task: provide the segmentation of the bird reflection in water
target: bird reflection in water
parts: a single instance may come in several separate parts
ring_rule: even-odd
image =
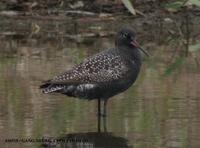
[[[134,148],[128,144],[128,140],[122,137],[116,136],[115,137],[112,133],[104,131],[104,132],[99,131],[97,132],[78,133],[70,133],[63,136],[48,139],[49,141],[42,144],[42,147],[45,148]],[[98,121],[98,126],[101,130],[101,126]],[[104,125],[104,129],[107,129],[105,123]],[[105,118],[104,118],[105,120],[107,119]]]
[[[113,135],[112,133],[102,132],[89,132],[87,133],[71,133],[59,138],[52,139],[52,141],[51,142],[47,142],[42,144],[42,147],[47,148],[132,148],[132,146],[128,145],[128,140],[122,137],[118,137]]]

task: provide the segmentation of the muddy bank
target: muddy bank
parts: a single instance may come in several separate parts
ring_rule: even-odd
[[[16,3],[12,1],[7,1],[1,2],[0,23],[1,52],[15,53],[17,49],[15,46],[25,45],[30,46],[34,44],[38,45],[53,42],[63,46],[68,46],[68,43],[81,44],[83,45],[94,44],[98,38],[112,38],[116,31],[121,27],[128,26],[134,29],[138,34],[139,41],[150,50],[153,50],[152,43],[154,46],[158,45],[169,44],[178,48],[186,48],[190,44],[196,44],[200,38],[200,20],[199,16],[200,12],[198,7],[194,7],[191,9],[187,9],[183,8],[175,12],[168,11],[163,8],[163,2],[150,0],[148,1],[136,1],[133,6],[141,13],[134,16],[135,15],[130,14],[121,2],[115,1],[89,1],[67,1],[63,4],[62,1],[57,1],[46,3],[39,1],[29,1],[29,3],[22,2],[20,3]],[[8,45],[7,39],[13,41]]]

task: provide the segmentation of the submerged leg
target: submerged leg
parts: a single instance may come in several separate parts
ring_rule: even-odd
[[[104,100],[103,113],[103,118],[104,116],[103,120],[104,128],[104,132],[107,132],[107,122],[106,121],[107,117],[105,116],[107,116],[106,111],[107,100],[108,99]]]
[[[105,99],[104,101],[103,112],[103,116],[106,117],[107,116],[106,111],[106,107],[108,99]]]
[[[102,131],[101,130],[101,101],[102,100],[98,99],[98,115],[97,113],[98,121],[98,132]]]

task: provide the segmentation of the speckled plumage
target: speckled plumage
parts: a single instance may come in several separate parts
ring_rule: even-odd
[[[60,82],[62,83],[66,81],[68,82],[71,81],[81,83],[87,83],[100,82],[111,81],[109,80],[120,78],[121,76],[126,70],[123,63],[121,62],[123,61],[121,57],[113,53],[108,54],[108,52],[112,50],[112,49],[107,51],[96,55],[88,59],[87,59],[77,66],[66,72],[53,78],[53,81],[56,82]],[[122,71],[118,71],[122,69],[124,68],[124,70]],[[107,76],[104,75],[106,74]]]
[[[139,50],[134,46],[130,43],[135,36],[131,30],[126,29],[121,31],[117,34],[116,41],[116,47],[101,52],[88,58],[78,65],[75,66],[71,69],[55,77],[51,80],[49,80],[44,83],[40,87],[44,93],[53,93],[51,92],[61,93],[70,96],[81,98],[90,99],[88,100],[95,99],[107,99],[127,89],[133,84],[136,79],[140,69],[141,63],[141,58]]]

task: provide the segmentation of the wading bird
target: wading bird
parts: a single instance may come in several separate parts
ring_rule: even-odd
[[[105,50],[90,57],[86,59],[81,63],[77,65],[65,72],[57,76],[50,80],[44,82],[40,87],[45,94],[50,93],[60,93],[68,96],[75,97],[83,99],[91,100],[98,99],[98,115],[106,115],[106,105],[109,98],[126,90],[134,83],[139,73],[142,61],[141,57],[140,50],[144,52],[147,56],[149,54],[140,47],[136,40],[134,32],[130,29],[125,28],[117,33],[115,40],[115,47]],[[103,110],[103,114],[101,114],[101,99],[104,103]]]

